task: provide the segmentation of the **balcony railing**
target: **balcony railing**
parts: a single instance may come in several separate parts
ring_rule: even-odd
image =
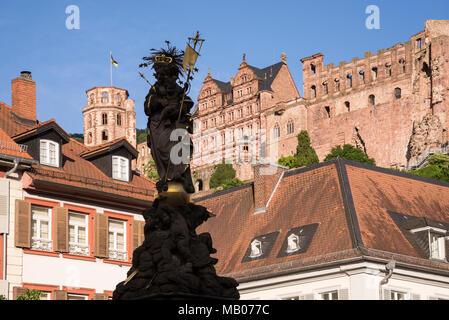
[[[31,248],[33,249],[49,251],[52,251],[52,240],[46,239],[36,238],[32,238],[31,243]]]
[[[73,254],[82,255],[89,255],[89,247],[88,245],[72,243],[69,243],[69,253]]]
[[[123,250],[116,250],[109,248],[109,258],[111,259],[118,260],[127,261],[127,252]]]

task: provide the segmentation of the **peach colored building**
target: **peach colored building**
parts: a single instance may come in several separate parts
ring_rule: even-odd
[[[136,148],[136,116],[135,112],[134,101],[129,99],[129,95],[127,90],[116,87],[101,87],[97,86],[86,91],[87,99],[87,106],[83,108],[84,130],[84,142],[86,146],[96,146],[121,137],[125,137]]]
[[[220,158],[215,159],[210,155],[222,152],[215,142],[227,129],[252,128],[267,132],[263,144],[258,134],[253,135],[254,142],[248,144],[256,148],[255,162],[276,162],[280,157],[294,154],[296,150],[296,136],[302,130],[307,130],[321,162],[335,145],[350,144],[362,149],[371,157],[375,158],[377,166],[407,169],[421,166],[429,155],[435,152],[447,152],[449,118],[445,117],[449,107],[447,92],[449,88],[449,20],[427,20],[424,30],[414,35],[405,43],[398,43],[387,49],[378,50],[376,54],[367,51],[362,58],[352,58],[350,62],[324,64],[324,55],[320,53],[301,59],[303,70],[304,97],[300,97],[288,70],[285,55],[282,56],[282,62],[264,69],[258,69],[248,65],[243,61],[235,78],[226,83],[207,77],[201,90],[194,116],[197,125],[194,140],[197,154],[193,162],[195,177],[207,190],[209,177]],[[253,178],[251,171],[246,168],[248,163],[233,161],[238,177],[244,180]],[[234,147],[234,159],[239,159],[238,138],[232,136],[230,144]],[[258,86],[247,86],[257,82]],[[245,79],[246,73],[251,78]]]

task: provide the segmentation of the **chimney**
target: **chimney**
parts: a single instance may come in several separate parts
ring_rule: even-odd
[[[263,163],[254,165],[254,198],[255,204],[254,206],[255,210],[254,214],[264,213],[270,202],[281,180],[282,180],[283,174],[288,168],[277,164],[269,163]]]
[[[29,120],[36,121],[36,85],[32,78],[30,71],[22,71],[19,77],[12,80],[11,83],[12,105],[13,110],[14,114],[21,118]]]

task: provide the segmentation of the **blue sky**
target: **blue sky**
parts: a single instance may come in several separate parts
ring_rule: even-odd
[[[161,48],[167,39],[180,49],[184,49],[186,39],[198,30],[206,40],[197,63],[199,71],[194,80],[190,94],[195,102],[209,67],[214,78],[225,81],[235,74],[245,52],[248,64],[262,68],[278,62],[283,51],[287,54],[287,64],[302,96],[302,69],[301,58],[320,52],[324,54],[325,64],[349,61],[354,57],[362,57],[365,51],[387,48],[399,42],[407,42],[410,36],[424,29],[424,22],[428,19],[449,19],[449,2],[445,0],[432,0],[427,3],[421,1],[385,0],[306,1],[302,0],[267,1],[263,0],[233,1],[152,1],[115,1],[71,0],[45,1],[1,0],[0,5],[0,101],[11,104],[10,81],[23,70],[30,70],[37,85],[37,115],[40,122],[53,118],[69,133],[83,133],[82,109],[86,104],[85,90],[94,86],[109,85],[110,79],[109,50],[119,63],[119,67],[113,69],[113,84],[128,90],[132,99],[136,101],[137,128],[146,128],[146,118],[143,111],[143,102],[149,86],[138,76],[140,58],[149,54],[149,48]],[[365,27],[366,14],[365,10],[368,5],[377,5],[380,10],[380,30],[370,30]],[[66,29],[66,8],[70,5],[77,5],[80,11],[80,30],[70,30]],[[152,72],[145,69],[144,74],[152,81]]]

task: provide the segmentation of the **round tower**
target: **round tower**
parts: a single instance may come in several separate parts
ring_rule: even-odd
[[[87,99],[87,106],[83,108],[84,130],[84,144],[87,146],[96,146],[121,137],[126,137],[129,143],[136,147],[136,117],[133,100],[129,98],[128,90],[116,87],[94,87],[86,91]]]

